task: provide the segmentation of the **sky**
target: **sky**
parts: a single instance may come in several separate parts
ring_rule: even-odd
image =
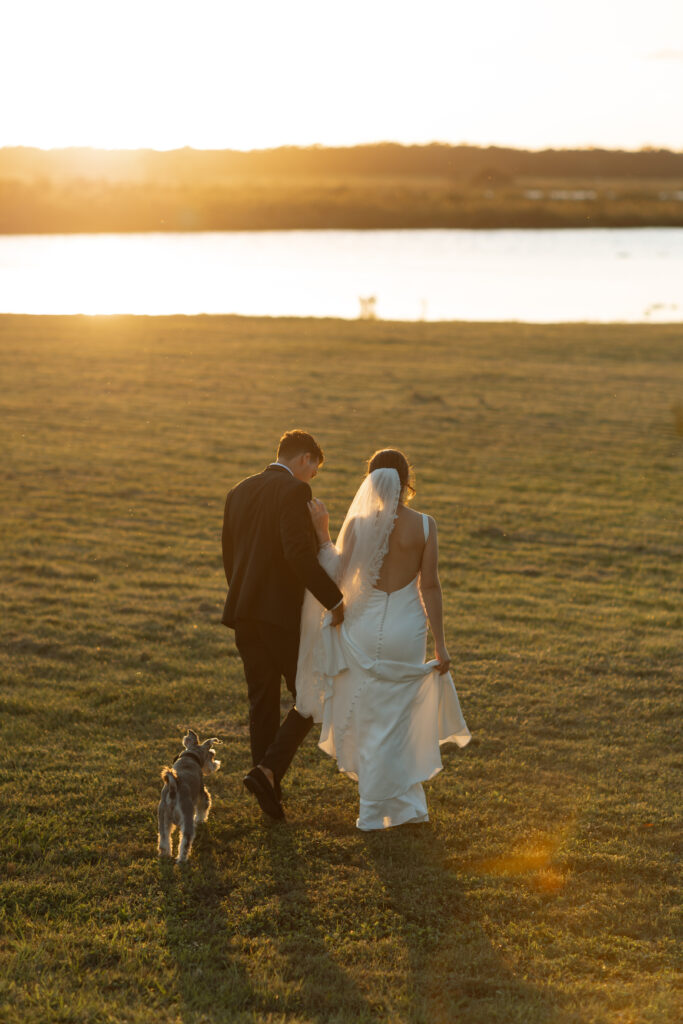
[[[683,4],[678,0],[579,0],[566,5],[547,0],[343,0],[183,0],[21,0],[0,12],[2,55],[0,62],[0,146],[136,148],[260,149],[286,145],[347,145],[383,141],[514,146],[533,149],[595,146],[634,149],[648,145],[683,150]]]

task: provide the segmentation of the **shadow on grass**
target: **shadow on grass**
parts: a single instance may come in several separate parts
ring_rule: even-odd
[[[517,978],[496,951],[478,919],[480,915],[467,899],[459,879],[447,865],[451,854],[430,825],[408,825],[383,833],[362,833],[362,840],[369,866],[373,865],[386,890],[387,896],[399,921],[410,964],[410,1020],[416,1024],[443,1024],[459,1019],[471,1024],[490,1024],[495,1021],[511,1024],[547,1024],[558,1019],[545,994],[537,988]]]
[[[159,874],[166,924],[166,945],[177,967],[176,997],[185,1024],[242,1024],[289,1019],[325,1024],[369,1024],[379,1019],[347,972],[337,963],[329,946],[325,925],[311,896],[311,866],[307,859],[309,831],[269,822],[248,795],[249,815],[245,822],[226,826],[214,815],[207,826],[199,826],[190,858],[184,866],[161,860]],[[245,743],[220,749],[225,775],[249,761]],[[204,720],[192,723],[205,733],[229,737],[230,723]],[[250,850],[247,860],[236,867],[230,850],[238,847]],[[285,697],[283,713],[291,706]]]
[[[200,829],[190,861],[182,867],[163,861],[160,870],[169,951],[176,962],[183,1021],[209,1024],[290,1019],[330,1024],[398,1019],[410,1024],[449,1024],[456,1019],[472,1024],[555,1024],[568,1020],[551,1003],[551,994],[515,976],[481,924],[481,912],[448,862],[453,854],[430,826],[406,826],[383,833],[355,833],[353,839],[347,826],[312,844],[308,827],[269,825],[258,840],[269,867],[262,862],[256,883],[259,888],[251,925],[233,903],[238,897],[221,855],[226,837],[215,847],[209,832]],[[376,937],[344,945],[344,937],[334,933],[334,913],[327,913],[325,878],[348,863],[356,864],[374,891],[373,899],[363,904],[364,887],[355,882],[361,904],[341,913],[350,928],[376,927]]]
[[[190,860],[183,866],[165,860],[160,862],[160,884],[164,899],[167,944],[178,968],[178,990],[183,1008],[183,1020],[219,1024],[229,1021],[281,1018],[282,1014],[332,1024],[336,1021],[373,1021],[378,1020],[350,977],[337,964],[327,948],[324,927],[308,894],[309,881],[293,829],[266,824],[260,840],[272,867],[273,880],[267,881],[267,905],[258,909],[258,927],[254,933],[231,924],[229,904],[234,885],[227,879],[221,851],[225,849],[225,838],[215,846],[209,832],[199,829]],[[253,984],[245,967],[244,935],[253,933],[260,949],[254,971],[261,980]]]
[[[296,991],[288,993],[285,1011],[301,1015],[302,1019],[329,1024],[336,1022],[367,1022],[379,1020],[375,1008],[371,1005],[350,976],[336,961],[326,941],[328,937],[323,917],[310,896],[311,885],[310,866],[305,863],[295,829],[287,826],[276,826],[269,829],[266,843],[277,885],[280,923],[279,950],[283,974],[296,985]]]
[[[239,951],[233,952],[233,936],[229,928],[224,905],[232,888],[221,871],[216,850],[208,832],[199,827],[190,859],[183,866],[166,859],[160,861],[159,874],[166,919],[167,945],[177,964],[179,993],[183,1003],[183,1020],[191,1021],[224,1022],[228,1013],[235,1019],[254,1004],[254,994],[249,980],[239,960]]]

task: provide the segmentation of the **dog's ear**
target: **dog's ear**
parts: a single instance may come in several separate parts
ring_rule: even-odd
[[[198,742],[199,743],[197,734],[190,728],[187,733],[183,739],[183,745],[188,749],[192,747],[198,746]]]
[[[214,743],[220,743],[220,740],[215,737],[214,738],[208,739],[203,742],[201,746],[209,750]]]

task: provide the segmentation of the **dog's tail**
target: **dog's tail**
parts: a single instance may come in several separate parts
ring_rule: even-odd
[[[168,787],[169,791],[168,797],[171,801],[175,800],[177,793],[178,778],[174,768],[164,767],[161,772],[161,776],[165,787]]]

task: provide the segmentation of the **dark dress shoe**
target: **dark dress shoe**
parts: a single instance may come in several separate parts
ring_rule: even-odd
[[[277,797],[276,792],[263,771],[255,766],[243,779],[243,783],[246,789],[255,796],[261,808],[267,815],[275,820],[284,820],[285,816],[283,809]]]

